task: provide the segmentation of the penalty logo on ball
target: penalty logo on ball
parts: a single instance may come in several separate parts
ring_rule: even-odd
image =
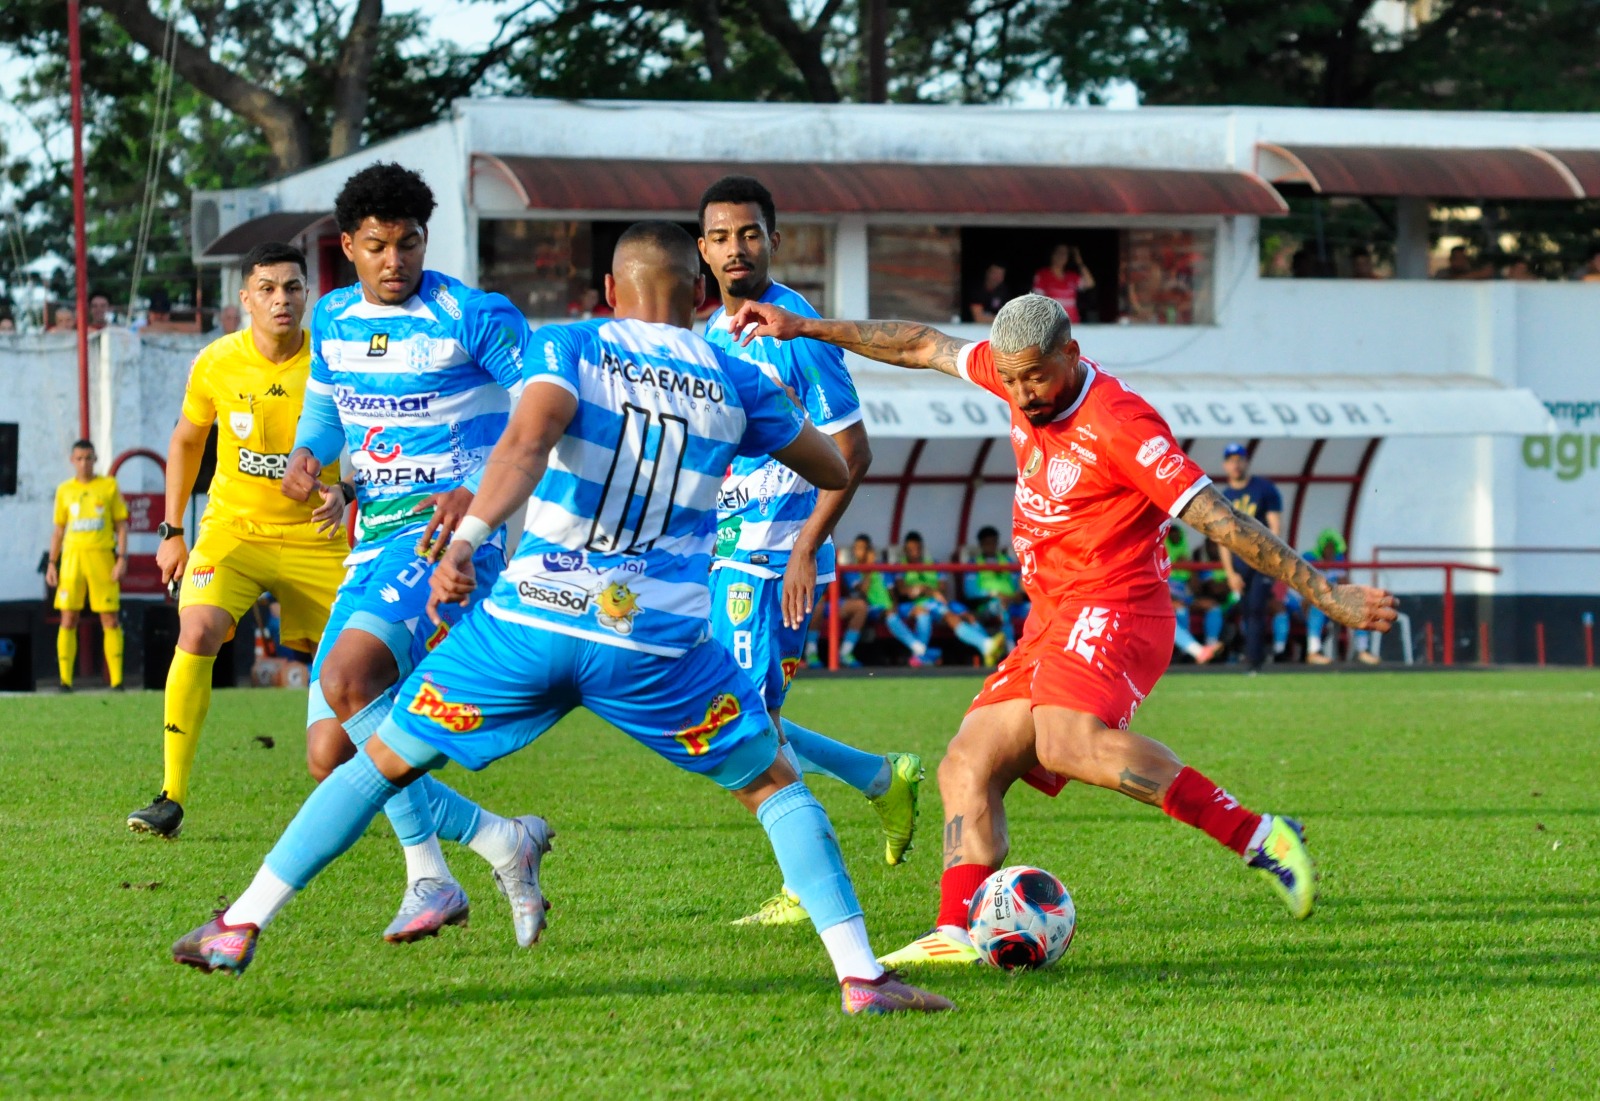
[[[987,878],[972,898],[968,914],[969,935],[982,961],[1006,970],[1042,968],[1051,965],[1065,953],[1075,933],[1075,906],[1065,886],[1052,873],[1030,866],[1015,866],[1001,869]]]

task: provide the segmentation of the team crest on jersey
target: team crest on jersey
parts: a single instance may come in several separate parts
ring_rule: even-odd
[[[690,756],[700,756],[706,753],[712,740],[721,728],[736,720],[742,712],[738,697],[730,693],[720,693],[709,702],[703,722],[672,732],[674,736]]]
[[[754,586],[742,582],[730,585],[727,591],[726,602],[726,613],[731,625],[737,626],[748,620],[753,611]]]
[[[1051,457],[1047,471],[1047,484],[1052,496],[1062,497],[1069,493],[1077,483],[1082,473],[1082,467],[1071,459],[1064,456]]]
[[[482,725],[482,713],[479,707],[473,704],[447,701],[443,692],[430,681],[425,680],[407,709],[410,713],[422,716],[455,733],[466,733],[476,729]]]
[[[207,588],[214,578],[216,567],[208,565],[191,570],[189,576],[191,586],[197,590]]]
[[[367,357],[380,357],[386,355],[388,350],[389,337],[387,333],[373,333],[370,338],[367,353]]]
[[[1038,470],[1041,464],[1043,457],[1042,450],[1035,446],[1022,472],[1022,477],[1027,478],[1032,477]]]
[[[633,620],[641,611],[638,605],[638,595],[621,582],[613,582],[602,590],[595,598],[598,607],[597,622],[623,636],[631,634],[633,627]]]
[[[229,417],[229,426],[236,437],[241,439],[248,439],[253,429],[254,416],[249,412],[230,412]]]

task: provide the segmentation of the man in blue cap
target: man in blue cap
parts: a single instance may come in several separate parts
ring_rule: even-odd
[[[1226,547],[1219,547],[1222,562],[1227,572],[1230,588],[1239,595],[1246,659],[1251,670],[1258,671],[1266,660],[1273,579],[1231,555]],[[1223,464],[1227,482],[1219,489],[1237,513],[1257,519],[1266,525],[1274,536],[1282,537],[1282,499],[1279,490],[1268,478],[1250,474],[1250,455],[1247,447],[1235,441],[1225,447]]]

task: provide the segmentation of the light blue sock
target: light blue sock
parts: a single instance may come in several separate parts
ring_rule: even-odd
[[[989,643],[989,637],[976,623],[962,622],[955,629],[955,634],[957,638],[968,646],[982,654]]]
[[[1222,608],[1213,606],[1206,611],[1204,618],[1205,641],[1209,644],[1218,640],[1222,630],[1224,619],[1224,614]]]
[[[264,861],[274,875],[297,890],[302,889],[325,867],[354,844],[381,808],[401,789],[382,775],[369,756],[362,752],[336,769],[312,792]]]
[[[1008,650],[1016,647],[1016,639],[1015,626],[1009,612],[1002,617],[1002,630]]]
[[[439,838],[465,844],[476,836],[481,812],[479,806],[429,774],[412,784],[410,789],[418,789],[425,795],[430,811],[431,818]]]
[[[916,652],[922,645],[916,638],[901,617],[896,614],[891,614],[885,618],[885,624],[891,635],[909,650]]]
[[[932,624],[932,617],[929,612],[923,611],[914,614],[913,619],[914,632],[917,639],[925,648],[931,640]]]
[[[419,784],[413,784],[395,795],[383,809],[403,847],[410,847],[423,843],[435,835],[435,822],[427,791]],[[359,751],[384,723],[394,706],[393,698],[386,692],[370,702],[342,725]]]
[[[1198,644],[1193,634],[1180,623],[1175,629],[1174,643],[1179,650],[1187,652],[1190,647]]]
[[[1272,622],[1272,634],[1274,651],[1280,651],[1287,646],[1289,635],[1290,624],[1288,613],[1280,612],[1274,615]]]
[[[859,640],[859,631],[853,629],[844,631],[841,641],[841,654],[852,653]]]
[[[888,785],[891,771],[888,760],[883,756],[862,751],[798,725],[787,719],[782,719],[784,737],[801,761],[804,771],[822,773],[854,788],[871,798],[881,795]]]
[[[799,899],[819,933],[862,915],[832,827],[822,807],[803,783],[795,783],[779,790],[762,803],[755,813],[768,836],[788,887]]]

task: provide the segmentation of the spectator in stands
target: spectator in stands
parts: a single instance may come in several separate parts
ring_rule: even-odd
[[[1434,279],[1447,280],[1481,280],[1493,278],[1493,267],[1485,264],[1474,265],[1465,245],[1457,245],[1450,250],[1447,266],[1434,275]]]
[[[946,598],[940,573],[934,569],[905,571],[899,574],[895,584],[895,595],[899,603],[893,614],[886,618],[887,629],[911,651],[910,665],[915,666],[937,664],[942,656],[941,651],[929,645],[935,623],[942,623],[962,642],[974,650],[990,665],[997,663],[1004,646],[1003,634],[987,635],[978,624],[975,616],[961,604],[952,605]],[[902,562],[907,565],[926,564],[925,545],[920,533],[910,532],[904,537]],[[912,625],[909,631],[905,625],[908,619]]]
[[[1191,587],[1193,573],[1185,569],[1174,569],[1169,576],[1169,585],[1176,617],[1175,646],[1199,664],[1205,664],[1212,660],[1221,648],[1219,640],[1223,619],[1221,608],[1213,601],[1202,599],[1198,601]],[[1175,563],[1192,560],[1186,529],[1175,522],[1168,530],[1166,544],[1169,561]],[[1206,642],[1200,642],[1192,632],[1192,617],[1194,612],[1203,608]]]
[[[98,331],[103,329],[111,322],[111,310],[109,298],[105,294],[95,293],[90,296],[88,304],[88,326],[91,331]]]
[[[973,323],[991,324],[1001,307],[1014,296],[1006,281],[1007,269],[1000,263],[990,263],[986,268],[982,279],[970,285],[965,296],[966,310],[966,321]]]
[[[1339,532],[1331,527],[1320,533],[1314,546],[1303,553],[1306,560],[1315,563],[1322,563],[1323,572],[1336,584],[1348,580],[1348,571],[1328,564],[1348,561],[1347,544]],[[1312,664],[1329,664],[1333,658],[1325,651],[1328,619],[1321,610],[1313,607],[1306,611],[1306,661]],[[1381,658],[1369,649],[1369,632],[1353,632],[1351,639],[1353,658],[1367,664],[1378,664]],[[1290,598],[1292,607],[1298,609],[1303,603],[1291,589]]]
[[[1580,281],[1591,282],[1600,282],[1600,246],[1595,246],[1590,249],[1588,260],[1579,277]]]
[[[48,331],[53,332],[76,332],[77,326],[76,314],[73,308],[66,306],[58,306],[55,311],[54,319]]]
[[[229,304],[222,307],[217,313],[219,328],[223,334],[230,334],[238,331],[241,327],[242,317],[239,306],[235,304]]]
[[[1503,279],[1509,281],[1539,281],[1540,277],[1534,270],[1529,259],[1524,256],[1514,256],[1510,261],[1502,275]]]
[[[881,621],[893,611],[894,602],[884,575],[878,572],[848,571],[840,561],[840,578],[844,592],[839,609],[840,631],[839,665],[852,667],[861,665],[855,654],[861,635],[869,624]],[[870,536],[864,533],[855,537],[848,562],[852,564],[874,564],[879,560]],[[808,640],[807,659],[812,665],[819,662],[819,632],[826,630],[827,608],[824,600],[819,605]]]
[[[9,314],[0,314],[0,334],[10,334],[16,332],[16,324],[14,318]]]
[[[1252,671],[1257,671],[1265,664],[1273,580],[1232,555],[1226,548],[1221,548],[1221,556],[1231,589],[1239,596],[1247,662]],[[1251,474],[1248,448],[1239,443],[1231,443],[1224,450],[1225,484],[1219,489],[1237,513],[1257,519],[1281,538],[1282,498],[1275,485],[1267,478]]]
[[[1001,542],[996,528],[986,525],[977,532],[977,549],[968,559],[975,564],[993,564],[1003,568],[970,572],[962,575],[962,596],[982,626],[988,627],[991,623],[1003,635],[1007,651],[1016,645],[1015,618],[1026,617],[1027,602],[1022,592],[1015,559]]]
[[[1054,246],[1048,266],[1041,268],[1034,274],[1032,292],[1060,301],[1073,325],[1081,321],[1079,293],[1094,290],[1095,280],[1082,259],[1077,247],[1061,243]]]
[[[1357,246],[1350,251],[1350,263],[1351,279],[1374,280],[1383,278],[1375,272],[1372,254],[1369,249],[1364,246]]]

